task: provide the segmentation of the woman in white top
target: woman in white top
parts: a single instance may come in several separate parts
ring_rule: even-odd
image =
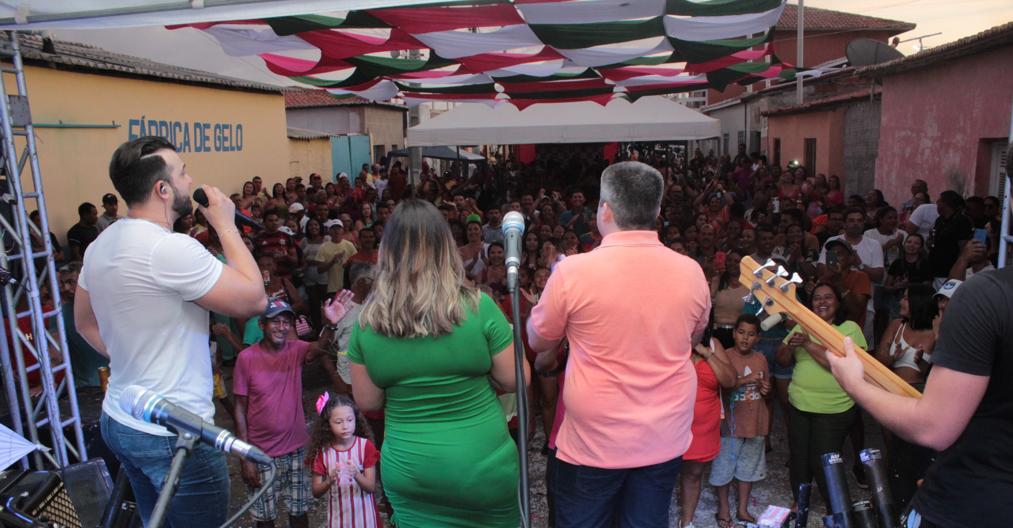
[[[936,314],[936,306],[933,300],[934,291],[928,284],[912,284],[906,290],[900,302],[900,318],[893,320],[888,326],[876,351],[876,356],[878,360],[889,367],[900,377],[916,387],[924,385],[935,341],[935,335],[933,331],[933,320]]]
[[[888,268],[892,262],[901,256],[903,243],[907,235],[905,231],[898,229],[898,215],[896,209],[891,206],[886,206],[879,209],[875,214],[874,221],[875,228],[865,231],[864,236],[874,239],[882,245],[884,256],[884,267]]]

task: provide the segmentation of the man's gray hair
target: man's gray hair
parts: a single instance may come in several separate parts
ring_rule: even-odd
[[[353,286],[361,278],[373,279],[375,275],[375,266],[371,264],[363,262],[355,262],[349,268],[349,287]]]
[[[661,173],[649,165],[635,161],[615,163],[604,170],[601,178],[600,199],[609,205],[613,212],[616,224],[622,230],[654,230],[657,218],[660,212],[664,183]]]

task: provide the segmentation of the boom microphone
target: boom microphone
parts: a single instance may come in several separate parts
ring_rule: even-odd
[[[123,390],[119,403],[122,410],[137,419],[168,427],[180,434],[191,433],[205,443],[228,453],[235,454],[245,459],[264,465],[272,464],[272,459],[259,449],[239,439],[232,433],[207,422],[197,415],[170,402],[160,395],[137,385],[130,385]]]
[[[518,280],[519,269],[521,261],[521,252],[522,236],[524,232],[525,224],[523,215],[516,211],[511,211],[504,216],[501,227],[504,237],[505,255],[506,253],[505,263],[507,274],[507,281],[508,291],[512,293],[516,291]]]
[[[844,462],[839,453],[835,452],[829,452],[821,455],[821,461],[826,483],[825,494],[828,500],[831,513],[828,517],[833,517],[834,527],[847,528],[853,528],[850,515],[851,501],[844,473]]]
[[[234,213],[235,217],[235,221],[237,224],[250,227],[256,230],[263,230],[263,225],[252,218],[236,210]],[[197,188],[193,194],[193,199],[200,205],[206,208],[209,204],[208,198],[203,188]]]

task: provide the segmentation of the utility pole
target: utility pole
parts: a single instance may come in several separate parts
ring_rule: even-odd
[[[799,73],[799,69],[802,67],[804,54],[804,0],[798,0],[797,15],[797,55],[795,63],[796,71],[796,101],[798,105],[804,103],[803,84],[802,76]]]

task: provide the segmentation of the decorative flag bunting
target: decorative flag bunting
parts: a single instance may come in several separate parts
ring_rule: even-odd
[[[482,102],[489,105],[506,100],[519,107],[548,102],[593,101],[604,104],[616,96],[634,99],[645,95],[670,94],[707,88],[722,90],[732,83],[744,85],[767,79],[791,80],[796,74],[795,68],[778,60],[773,45],[773,29],[784,10],[785,0],[474,0],[346,12],[335,16],[311,15],[204,23],[169,28],[194,27],[217,39],[226,53],[236,56],[259,55],[270,71],[301,83],[324,89],[336,97],[356,96],[376,102],[399,98],[411,105],[433,100]]]

